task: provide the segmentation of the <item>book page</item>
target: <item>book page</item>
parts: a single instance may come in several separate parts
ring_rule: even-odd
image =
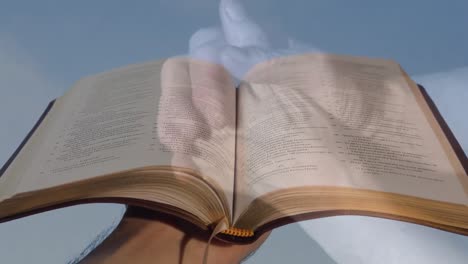
[[[312,54],[274,59],[256,66],[247,76],[239,91],[237,178],[236,217],[255,198],[277,190],[303,186],[327,186],[348,187],[389,192],[460,204],[468,204],[468,198],[454,168],[448,158],[397,64],[391,61],[321,54]]]
[[[85,78],[81,80],[56,102],[54,107],[17,159],[7,171],[5,178],[17,177],[18,173],[23,176],[17,188],[17,193],[31,191],[118,172],[151,166],[173,166],[191,169],[227,193],[226,198],[231,205],[234,167],[235,88],[229,75],[221,66],[179,58],[134,65]]]

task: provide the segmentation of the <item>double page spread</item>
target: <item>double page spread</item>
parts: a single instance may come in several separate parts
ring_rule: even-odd
[[[277,58],[258,64],[248,72],[239,85],[222,66],[194,59],[179,57],[128,66],[81,79],[64,95],[51,104],[31,133],[0,172],[0,222],[42,211],[74,204],[94,202],[116,202],[142,206],[178,217],[208,231],[222,220],[229,226],[217,237],[234,242],[248,242],[274,227],[299,220],[343,214],[352,214],[382,217],[411,222],[462,234],[468,234],[468,163],[465,155],[425,91],[414,83],[396,62],[389,60],[316,53]]]

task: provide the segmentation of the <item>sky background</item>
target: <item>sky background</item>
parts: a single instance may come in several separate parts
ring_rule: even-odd
[[[126,64],[186,53],[189,38],[197,29],[219,23],[216,0],[192,0],[126,1],[111,0],[93,1],[2,1],[0,12],[0,38],[12,41],[37,63],[41,65],[41,71],[48,77],[67,87],[83,76]],[[286,1],[254,0],[245,2],[250,13],[267,32],[272,33],[274,43],[280,45],[285,36],[290,36],[328,52],[392,58],[401,63],[410,74],[431,73],[466,66],[467,58],[468,35],[466,31],[467,22],[468,2],[463,0],[439,1],[428,0],[360,1],[304,1],[294,0]]]
[[[0,0],[0,163],[4,162],[16,147],[50,100],[60,95],[81,77],[128,64],[188,53],[188,40],[194,32],[201,28],[219,24],[218,1],[214,0],[93,1],[12,1]],[[459,107],[466,107],[460,98],[468,99],[466,78],[468,63],[468,0],[435,1],[431,0],[355,1],[318,0],[314,1],[298,0],[279,1],[265,0],[244,1],[251,16],[265,29],[275,47],[285,47],[288,36],[294,38],[323,51],[346,54],[390,58],[399,62],[412,76],[417,75],[428,82],[458,87],[450,93],[439,87],[434,87],[432,92],[442,98],[441,111],[448,113],[456,112],[452,101],[458,102]],[[91,240],[98,234],[116,223],[122,213],[122,207],[96,206],[87,206],[80,209],[66,209],[0,225],[0,253],[12,255],[12,264],[19,257],[26,262],[28,257],[49,256],[52,262],[62,263],[70,254],[74,256]],[[288,248],[280,240],[288,241],[296,239],[305,243],[305,249],[310,248],[309,256],[315,256],[325,263],[334,263],[315,241],[304,235],[297,225],[282,229],[274,235],[280,238],[271,242],[270,248]],[[456,134],[468,134],[468,128],[463,115],[451,115],[449,119],[456,127]],[[18,250],[24,242],[30,249],[29,254],[21,254]],[[465,240],[452,236],[457,245],[468,245]],[[297,255],[296,263],[301,263],[294,248],[289,246],[289,254]],[[443,72],[454,72],[455,79],[444,77]],[[69,238],[65,244],[59,232]],[[60,246],[55,253],[43,253]],[[465,136],[461,141],[468,142]],[[51,222],[56,229],[51,228]]]

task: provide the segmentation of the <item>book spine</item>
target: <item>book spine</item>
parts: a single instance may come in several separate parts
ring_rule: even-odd
[[[43,121],[52,108],[55,103],[55,100],[49,103],[49,104],[34,126],[19,146],[12,155],[2,167],[1,166],[0,173],[0,177],[2,177],[6,171],[24,147],[32,136]]]

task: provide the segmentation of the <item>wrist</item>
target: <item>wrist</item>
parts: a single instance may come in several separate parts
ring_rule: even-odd
[[[194,237],[172,226],[153,220],[129,217],[124,217],[121,223],[111,235],[109,238],[86,258],[83,263],[175,263],[202,263],[203,258],[207,242]],[[245,246],[240,246],[217,243],[210,245],[208,263],[239,263],[249,252]]]

